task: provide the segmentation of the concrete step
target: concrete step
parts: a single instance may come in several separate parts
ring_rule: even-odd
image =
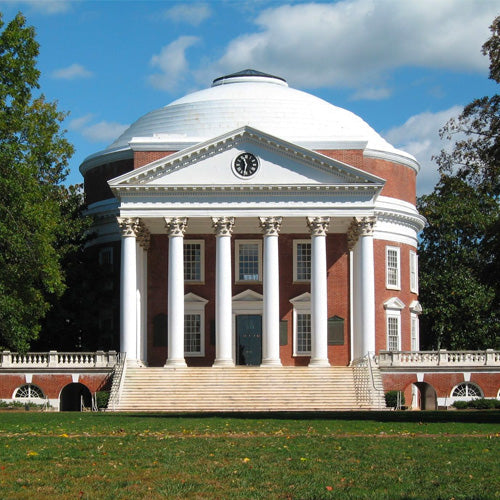
[[[314,411],[372,409],[375,398],[367,398],[365,389],[362,401],[356,390],[352,367],[331,367],[319,368],[297,367],[282,367],[278,368],[264,367],[194,368],[162,368],[128,367],[125,372],[120,399],[114,409],[118,411],[168,411],[172,412],[221,411]]]

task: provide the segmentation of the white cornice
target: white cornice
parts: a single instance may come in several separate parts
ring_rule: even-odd
[[[80,166],[79,170],[82,175],[84,175],[90,170],[101,165],[126,159],[133,159],[134,155],[133,151],[128,147],[124,148],[123,147],[114,149],[109,149],[102,151],[98,152],[87,157]]]

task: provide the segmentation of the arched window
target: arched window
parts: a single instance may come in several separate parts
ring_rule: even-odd
[[[476,385],[470,382],[463,382],[455,387],[452,393],[452,397],[463,398],[475,398],[475,397],[479,398],[483,396],[481,389]]]
[[[27,399],[36,399],[34,398],[44,399],[45,397],[42,390],[39,387],[32,384],[26,384],[19,387],[16,391],[14,396],[17,400],[18,398]]]

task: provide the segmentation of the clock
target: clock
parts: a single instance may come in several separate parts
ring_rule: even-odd
[[[254,175],[258,170],[259,164],[257,157],[251,153],[246,152],[242,153],[236,157],[233,163],[233,169],[236,174],[241,177],[250,177]]]

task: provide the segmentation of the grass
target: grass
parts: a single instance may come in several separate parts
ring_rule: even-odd
[[[122,499],[150,498],[311,499],[335,498],[434,499],[500,499],[500,411],[475,412],[414,412],[346,413],[319,415],[269,415],[259,418],[253,415],[227,416],[176,416],[147,414],[73,413],[0,412],[0,494],[1,498]]]

